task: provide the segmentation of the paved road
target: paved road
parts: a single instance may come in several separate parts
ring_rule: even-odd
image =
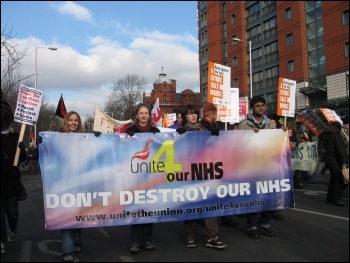
[[[343,200],[347,204],[343,207],[335,207],[325,202],[325,196],[329,177],[317,177],[319,182],[315,184],[306,183],[304,189],[295,191],[296,209],[282,210],[285,219],[281,221],[273,220],[272,227],[278,233],[275,238],[261,236],[259,240],[254,240],[247,237],[245,220],[244,216],[235,216],[240,224],[238,228],[230,228],[219,225],[220,239],[227,244],[227,248],[223,250],[208,248],[202,242],[203,227],[199,226],[196,242],[198,247],[190,249],[186,248],[184,242],[184,229],[183,222],[159,223],[154,226],[154,241],[157,249],[153,252],[141,250],[139,254],[133,256],[129,252],[129,226],[125,226],[83,229],[83,251],[78,254],[79,262],[225,262],[349,262],[349,186],[345,191]],[[1,255],[1,262],[61,262],[60,231],[46,231],[45,226],[42,195],[42,183],[40,175],[28,175],[24,173],[22,179],[28,191],[28,199],[20,203],[20,219],[18,227],[18,237],[16,241],[8,244],[6,253]]]

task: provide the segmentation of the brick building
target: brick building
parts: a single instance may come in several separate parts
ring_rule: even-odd
[[[198,1],[199,55],[201,98],[203,102],[207,100],[208,61],[231,67],[231,87],[239,88],[240,94],[240,99],[248,100],[248,96],[251,86],[253,96],[258,95],[264,96],[267,102],[267,112],[276,113],[277,103],[277,86],[279,77],[297,81],[296,94],[296,111],[312,108],[326,107],[336,111],[342,117],[349,114],[349,2],[345,1]],[[252,85],[250,84],[250,61],[252,65]]]
[[[189,104],[194,105],[200,108],[202,105],[200,93],[196,93],[189,89],[185,89],[180,93],[176,93],[176,80],[168,78],[166,74],[162,68],[162,72],[158,75],[160,76],[155,80],[153,84],[153,89],[148,97],[144,92],[143,98],[143,102],[149,104],[152,108],[158,97],[159,99],[160,109],[162,113],[166,114],[169,113],[173,113],[177,110],[181,110],[182,106]]]

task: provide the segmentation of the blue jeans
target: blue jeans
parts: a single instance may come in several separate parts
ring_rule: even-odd
[[[77,246],[81,246],[81,230],[80,228],[78,229],[65,229],[61,230],[62,246],[62,255],[65,256],[70,255],[74,256],[75,252],[75,247]]]
[[[18,204],[17,196],[16,195],[12,195],[12,196],[1,197],[1,243],[2,243],[6,244],[7,240],[6,221],[6,216],[7,218],[8,226],[10,230],[12,232],[16,230],[19,217]]]
[[[250,230],[257,229],[259,225],[265,228],[269,228],[270,226],[270,221],[272,213],[272,211],[264,211],[260,213],[260,215],[259,217],[259,213],[248,213],[247,216],[247,224],[248,230]]]

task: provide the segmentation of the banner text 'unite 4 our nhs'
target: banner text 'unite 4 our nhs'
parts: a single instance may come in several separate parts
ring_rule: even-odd
[[[287,133],[280,130],[262,130],[257,133],[250,131],[221,131],[219,136],[211,136],[211,132],[187,132],[181,135],[175,132],[149,133],[139,133],[130,138],[127,134],[105,133],[98,137],[87,133],[66,133],[40,132],[43,140],[39,147],[40,164],[42,172],[46,230],[98,227],[150,223],[170,222],[281,209],[294,207],[292,170],[290,152]]]

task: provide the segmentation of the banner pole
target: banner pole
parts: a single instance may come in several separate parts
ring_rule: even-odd
[[[22,124],[19,136],[19,139],[17,143],[17,148],[13,164],[13,166],[17,166],[18,164],[19,157],[20,151],[19,147],[18,146],[19,142],[23,141],[24,133],[26,126],[26,124]]]

